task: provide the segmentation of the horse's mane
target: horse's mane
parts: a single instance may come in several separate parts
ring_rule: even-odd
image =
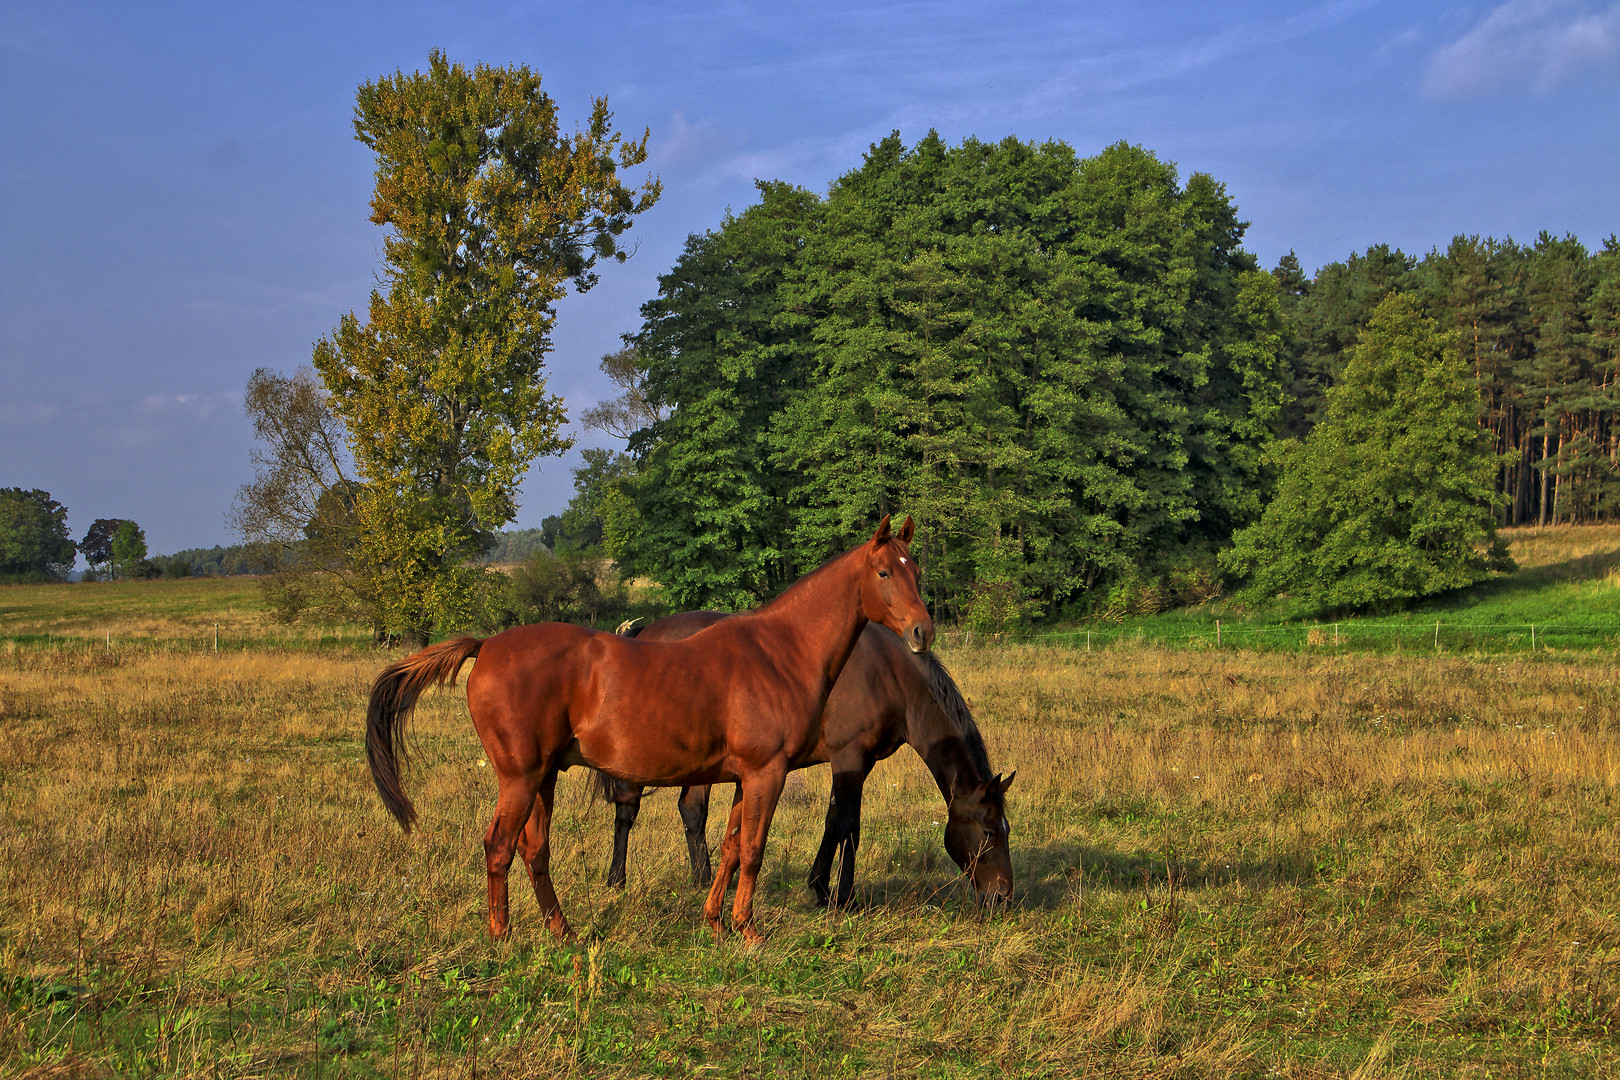
[[[930,650],[917,656],[925,683],[931,696],[955,733],[960,737],[972,763],[982,778],[988,780],[993,776],[983,740],[967,702],[949,672]]]

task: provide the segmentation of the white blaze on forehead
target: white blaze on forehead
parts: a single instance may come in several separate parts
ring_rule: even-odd
[[[907,564],[907,560],[905,557],[901,557],[899,561],[903,564]]]

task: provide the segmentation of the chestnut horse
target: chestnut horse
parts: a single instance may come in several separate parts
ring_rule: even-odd
[[[944,844],[953,861],[967,874],[980,901],[1003,902],[1012,896],[1012,877],[1004,796],[1014,776],[992,776],[984,744],[967,705],[950,674],[932,653],[913,656],[892,632],[868,623],[829,697],[823,716],[820,740],[808,763],[831,762],[834,774],[823,838],[807,880],[819,903],[843,906],[851,900],[864,784],[874,766],[907,743],[923,758],[947,804]],[[610,886],[623,886],[629,833],[639,812],[643,788],[600,774],[602,796],[615,805],[615,843],[607,881]],[[706,835],[709,788],[700,786],[682,789],[680,803],[694,885],[712,882]],[[628,633],[642,640],[680,640],[728,616],[720,612],[702,611],[674,615]],[[829,887],[834,856],[841,856],[836,898]]]
[[[821,715],[830,692],[867,620],[888,626],[919,654],[930,648],[935,630],[919,594],[917,565],[909,556],[912,520],[893,534],[886,516],[871,539],[802,578],[762,608],[724,620],[680,642],[649,642],[557,623],[518,627],[483,640],[467,637],[430,647],[385,667],[372,687],[367,722],[367,747],[373,778],[386,807],[408,832],[416,813],[399,780],[404,720],[426,687],[452,682],[468,657],[480,658],[467,681],[469,713],[500,786],[494,815],[485,837],[490,933],[499,938],[509,931],[507,875],[515,851],[521,854],[547,924],[558,938],[572,935],[549,876],[549,830],[558,770],[581,764],[641,786],[683,786],[733,781],[738,787],[721,850],[721,868],[704,906],[704,918],[718,935],[730,876],[740,868],[732,921],[751,945],[761,939],[753,923],[753,896],[772,817],[788,771],[807,761],[820,740]]]

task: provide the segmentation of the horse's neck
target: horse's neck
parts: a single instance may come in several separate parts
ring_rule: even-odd
[[[907,711],[907,741],[924,761],[947,803],[951,801],[954,791],[982,783],[989,779],[970,748],[968,740],[949,719],[924,686],[911,695],[912,705]]]
[[[861,610],[858,576],[863,569],[862,548],[856,548],[833,560],[797,581],[793,586],[749,616],[764,627],[779,629],[797,656],[796,671],[788,670],[818,684],[823,702],[854,649],[867,620]]]

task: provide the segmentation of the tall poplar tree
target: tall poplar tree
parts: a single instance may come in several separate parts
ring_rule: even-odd
[[[570,135],[561,130],[556,106],[528,67],[455,66],[435,49],[426,71],[385,77],[358,89],[355,136],[377,155],[371,221],[387,228],[380,290],[373,292],[365,322],[351,314],[314,351],[314,363],[352,437],[353,456],[364,483],[356,504],[360,539],[354,562],[362,575],[381,584],[385,617],[407,640],[422,641],[436,625],[457,623],[468,617],[478,571],[466,564],[515,514],[517,484],[534,458],[565,450],[563,402],[547,392],[543,369],[558,301],[570,283],[578,292],[591,288],[599,260],[626,258],[617,240],[660,194],[658,181],[628,187],[620,172],[645,162],[647,137],[628,139],[614,129],[606,99],[595,99],[586,125]]]

